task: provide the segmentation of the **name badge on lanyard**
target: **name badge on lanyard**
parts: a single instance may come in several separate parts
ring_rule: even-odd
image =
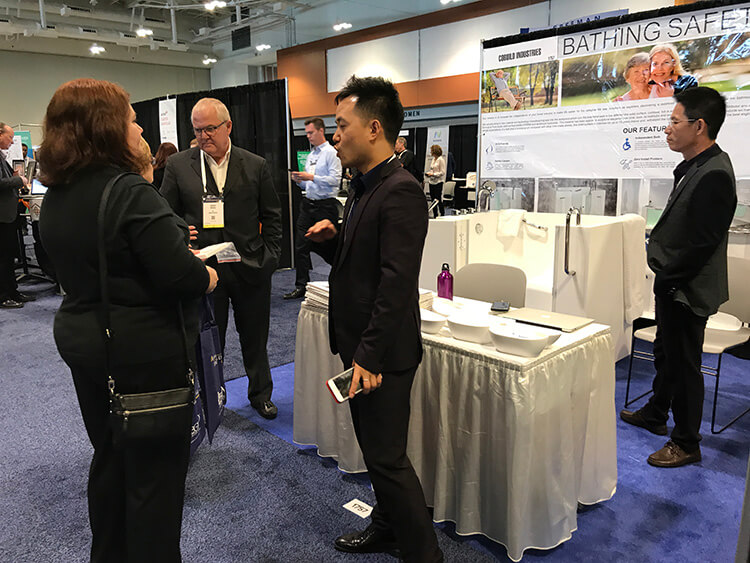
[[[224,205],[223,198],[212,195],[204,195],[203,200],[203,228],[207,229],[214,228],[224,228]]]
[[[316,167],[319,156],[316,156],[314,160],[308,157],[308,160],[306,164],[306,172],[311,173],[309,174],[315,175]]]
[[[201,174],[203,186],[203,229],[218,228],[224,228],[224,203],[222,197],[209,194],[206,191],[206,181],[205,158],[201,152]]]

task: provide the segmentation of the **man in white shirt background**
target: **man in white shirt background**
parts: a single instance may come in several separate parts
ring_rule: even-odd
[[[304,172],[291,172],[292,178],[304,192],[301,202],[296,225],[295,248],[295,263],[296,271],[295,288],[284,295],[284,299],[297,299],[305,296],[306,284],[310,281],[309,273],[312,268],[310,252],[315,250],[316,244],[305,236],[309,228],[317,222],[327,219],[336,225],[339,217],[339,204],[336,198],[341,180],[342,167],[336,151],[325,139],[325,125],[321,118],[311,118],[305,121],[305,133],[312,147],[307,159]]]

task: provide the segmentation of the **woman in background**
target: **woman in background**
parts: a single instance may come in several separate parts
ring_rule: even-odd
[[[442,201],[442,194],[443,186],[446,176],[446,161],[444,156],[442,156],[442,150],[440,146],[436,144],[430,147],[432,159],[428,168],[425,173],[429,186],[429,192],[432,199],[438,201],[438,207],[433,209],[434,217],[438,217],[438,209],[439,207],[439,215],[444,215],[444,207]]]
[[[153,179],[152,183],[156,186],[157,191],[160,187],[163,179],[167,158],[172,155],[178,152],[178,151],[174,144],[167,142],[160,144],[155,155],[153,166]]]
[[[141,442],[114,443],[112,430],[103,331],[100,318],[101,294],[99,275],[97,215],[105,184],[125,172],[112,188],[104,221],[112,336],[108,364],[118,393],[144,393],[186,386],[186,351],[178,307],[182,304],[189,351],[198,337],[198,300],[217,285],[217,272],[206,266],[188,250],[188,230],[157,191],[138,174],[141,133],[127,93],[114,83],[90,79],[77,79],[64,84],[53,94],[44,119],[44,141],[39,152],[44,184],[49,186],[40,220],[41,237],[65,294],[54,322],[54,337],[59,352],[71,371],[83,420],[94,451],[88,482],[89,519],[92,531],[91,562],[179,562],[181,525],[185,481],[188,464],[191,419],[187,418],[178,438],[155,438]]]
[[[665,97],[671,97],[685,89],[699,85],[697,79],[691,75],[685,72],[676,49],[673,44],[661,44],[653,47],[648,55],[651,63],[649,84],[651,87],[650,98]]]
[[[139,145],[138,156],[138,168],[137,172],[147,181],[152,184],[154,183],[154,172],[153,159],[150,148],[146,140],[141,137]]]
[[[629,101],[649,98],[651,90],[649,85],[650,65],[649,55],[644,52],[639,52],[630,57],[626,65],[623,75],[626,81],[630,85],[630,90],[621,96],[616,97],[613,101]]]

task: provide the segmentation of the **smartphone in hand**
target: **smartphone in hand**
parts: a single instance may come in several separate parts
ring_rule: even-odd
[[[329,379],[326,384],[329,390],[332,394],[334,398],[339,404],[349,399],[349,392],[353,376],[354,369],[353,367]],[[362,391],[361,379],[355,394]]]

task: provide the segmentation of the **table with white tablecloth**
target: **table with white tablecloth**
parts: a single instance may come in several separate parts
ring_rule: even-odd
[[[425,355],[416,373],[412,393],[408,453],[423,486],[427,503],[434,508],[434,521],[455,521],[458,534],[481,533],[506,546],[510,559],[519,560],[527,548],[551,548],[568,539],[577,527],[577,503],[593,504],[610,498],[615,493],[617,475],[614,391],[615,381],[613,344],[608,326],[593,324],[565,335],[535,358],[524,358],[500,353],[492,346],[454,340],[447,329],[436,335],[423,334]],[[344,370],[340,359],[329,352],[326,310],[303,304],[299,313],[296,342],[294,405],[294,442],[304,445],[316,445],[320,455],[335,458],[343,472],[367,471],[353,431],[348,404],[336,404],[325,385],[326,379]]]

